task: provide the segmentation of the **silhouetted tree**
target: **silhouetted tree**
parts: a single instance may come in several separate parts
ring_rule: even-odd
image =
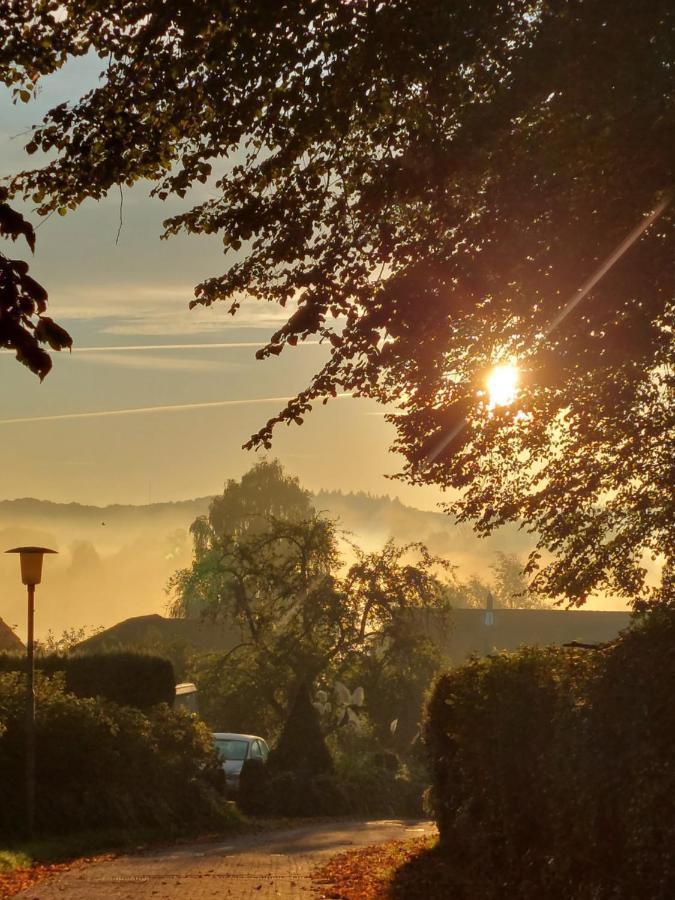
[[[65,330],[46,315],[48,294],[46,290],[29,275],[29,266],[25,261],[8,257],[0,251],[0,346],[14,352],[17,360],[25,365],[42,380],[52,368],[52,362],[45,346],[57,351],[71,346],[72,340]],[[0,235],[14,241],[23,236],[33,253],[35,247],[35,232],[29,222],[17,211],[4,201],[7,197],[7,189],[0,187]]]
[[[292,692],[300,682],[311,686],[330,669],[336,673],[359,653],[418,630],[424,624],[415,619],[426,610],[440,611],[448,608],[448,596],[440,576],[447,564],[429,553],[422,544],[397,545],[390,540],[380,552],[365,553],[353,546],[357,559],[344,570],[339,545],[340,534],[334,521],[313,512],[306,518],[296,518],[308,502],[304,490],[275,463],[274,478],[258,478],[261,466],[256,466],[237,483],[229,482],[223,495],[211,505],[223,515],[229,508],[228,498],[235,498],[238,512],[244,485],[256,484],[254,509],[266,509],[281,485],[292,486],[290,505],[277,508],[290,514],[285,519],[251,513],[247,504],[245,517],[227,514],[229,531],[216,532],[208,520],[203,520],[205,540],[196,539],[193,564],[175,574],[169,586],[173,594],[172,614],[181,617],[198,617],[231,625],[239,632],[240,641],[224,658],[202,667],[202,676],[212,684],[221,679],[225,691],[231,695],[243,679],[242,699],[257,695],[279,720],[285,715]],[[241,718],[241,699],[233,704]]]
[[[0,74],[28,97],[39,75],[57,68],[67,57],[94,51],[107,61],[99,85],[74,104],[54,107],[31,136],[26,150],[52,153],[44,166],[14,179],[13,190],[33,199],[42,214],[74,208],[87,197],[102,198],[111,187],[149,178],[156,196],[185,196],[193,185],[209,182],[209,196],[166,222],[166,233],[220,234],[228,256],[224,273],[197,286],[195,304],[226,301],[235,312],[245,295],[289,306],[289,317],[258,355],[267,357],[316,334],[327,340],[332,356],[310,384],[254,437],[252,444],[269,445],[275,423],[301,420],[314,401],[348,390],[396,405],[397,449],[405,455],[407,478],[461,490],[451,509],[486,534],[505,521],[526,521],[541,544],[529,561],[536,570],[543,549],[555,555],[534,580],[534,589],[579,605],[598,588],[641,603],[663,597],[658,583],[649,585],[643,559],[664,554],[666,578],[672,577],[675,530],[672,489],[674,295],[673,186],[674,9],[670,0],[598,0],[449,3],[444,0],[289,0],[276,4],[105,2],[6,0],[0,4]],[[567,301],[647,213],[662,203],[662,217],[563,322],[553,327]],[[518,357],[523,374],[517,408],[498,412],[484,402],[484,379],[491,364]],[[429,454],[453,433],[455,439],[433,456]]]

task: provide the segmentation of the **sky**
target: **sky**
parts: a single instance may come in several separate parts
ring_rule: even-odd
[[[242,444],[305,385],[327,356],[327,349],[313,341],[265,361],[255,361],[255,353],[285,317],[275,305],[251,301],[233,318],[224,305],[188,310],[195,283],[224,271],[227,263],[217,236],[179,236],[160,242],[162,222],[211,190],[201,185],[196,196],[164,202],[150,199],[148,183],[124,191],[121,232],[119,193],[99,202],[89,201],[66,217],[53,216],[40,223],[29,207],[22,210],[38,226],[36,256],[19,244],[11,245],[11,253],[29,260],[32,274],[50,293],[48,314],[71,332],[74,352],[53,354],[54,367],[43,383],[5,351],[0,353],[0,501],[25,497],[96,505],[153,503],[219,494],[226,479],[240,477],[261,456],[242,450]],[[87,534],[47,529],[37,523],[3,523],[4,544],[52,542],[60,554],[54,566],[54,584],[61,577],[63,592],[53,591],[52,610],[41,615],[40,631],[75,624],[109,624],[125,614],[162,611],[166,602],[165,542],[172,536],[159,530],[148,537],[119,533],[112,548]],[[315,408],[302,425],[278,428],[271,453],[307,488],[387,494],[419,509],[436,510],[443,496],[435,487],[415,487],[387,478],[399,470],[402,461],[388,451],[395,432],[375,402],[344,397]],[[37,101],[13,106],[9,92],[0,87],[0,178],[36,163],[23,152],[28,130],[49,107],[82,94],[96,84],[98,61],[88,58],[75,60],[44,83]],[[12,625],[19,621],[24,596],[3,557],[1,606]],[[476,547],[476,565],[483,574],[486,559]],[[73,586],[79,576],[82,602],[78,607]],[[606,597],[588,606],[616,606]],[[88,609],[95,593],[101,602]],[[188,520],[180,525],[187,540]],[[514,549],[505,535],[503,549]]]
[[[326,347],[311,343],[261,363],[254,354],[285,316],[272,304],[250,302],[233,319],[224,305],[188,310],[195,283],[225,270],[226,262],[217,236],[182,236],[160,241],[163,219],[180,211],[200,196],[163,202],[150,199],[147,183],[124,191],[121,232],[119,193],[99,202],[89,201],[66,217],[52,216],[39,225],[35,257],[17,243],[10,249],[30,262],[32,274],[50,293],[48,314],[72,333],[75,351],[53,355],[54,368],[42,384],[8,353],[0,354],[2,401],[0,405],[0,499],[31,497],[96,504],[140,503],[189,498],[219,492],[226,478],[241,476],[258,458],[240,447],[284,402],[305,386],[327,355]],[[307,416],[304,426],[278,429],[272,453],[310,489],[360,490],[390,494],[413,506],[434,509],[442,496],[435,488],[415,488],[385,478],[399,470],[400,460],[387,451],[394,435],[381,407],[369,401],[341,398]],[[13,106],[8,90],[0,90],[0,177],[36,163],[23,152],[29,127],[52,105],[76,97],[96,83],[98,60],[78,59],[44,82],[37,101]]]

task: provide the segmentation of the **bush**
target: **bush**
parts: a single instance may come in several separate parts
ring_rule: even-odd
[[[527,649],[474,661],[439,678],[428,707],[424,737],[432,769],[432,801],[443,847],[475,887],[475,897],[529,897],[665,900],[675,895],[675,836],[673,743],[675,739],[675,712],[671,687],[675,679],[675,612],[653,613],[607,649],[586,651],[567,648]]]
[[[37,828],[45,833],[121,827],[175,829],[224,823],[229,817],[224,800],[223,773],[206,727],[183,711],[172,711],[166,704],[155,707],[149,714],[100,699],[74,697],[65,691],[63,675],[47,679],[39,676],[36,724]],[[11,836],[24,819],[25,678],[13,673],[0,675],[0,782],[4,786],[0,810],[0,834]]]
[[[333,761],[321,731],[318,714],[312,703],[307,685],[302,684],[298,689],[280,737],[265,766],[243,765],[239,804],[244,811],[289,816],[333,815],[343,813],[345,805],[340,788],[332,777]]]
[[[268,811],[269,804],[268,787],[268,771],[265,762],[261,759],[247,759],[243,763],[239,781],[239,792],[237,798],[237,802],[241,810],[247,814],[262,814]]]
[[[298,693],[277,746],[272,750],[266,765],[254,760],[245,762],[241,774],[238,802],[243,812],[285,816],[390,815],[419,815],[422,811],[422,795],[425,785],[419,775],[412,775],[395,754],[389,751],[372,752],[373,736],[346,729],[341,730],[341,740],[337,741],[337,768],[321,732],[317,710],[311,702],[308,690],[303,686]]]
[[[348,803],[342,787],[337,778],[329,773],[315,773],[292,771],[269,773],[266,791],[266,812],[271,815],[295,817],[328,816],[344,815],[348,810]]]
[[[50,654],[37,656],[35,661],[36,669],[48,676],[58,672],[64,672],[66,691],[82,698],[99,696],[122,705],[146,709],[160,703],[173,704],[175,695],[175,679],[172,663],[168,659],[138,652],[127,651],[70,655]],[[2,653],[0,657],[0,672],[26,672],[26,657],[16,654]]]
[[[292,772],[308,775],[327,774],[333,772],[333,761],[322,733],[318,713],[312,702],[307,686],[303,683],[298,689],[287,720],[277,743],[267,759],[270,772],[275,774],[279,773]]]
[[[259,760],[246,761],[242,769],[238,802],[241,809],[247,813],[286,816],[328,816],[351,815],[384,816],[419,816],[422,812],[422,796],[426,784],[418,773],[411,773],[407,766],[402,765],[395,754],[366,752],[348,756],[341,756],[334,773],[313,773],[306,771],[271,771]]]
[[[377,752],[360,755],[348,760],[342,757],[337,767],[338,778],[346,796],[347,807],[346,812],[356,815],[365,815],[371,817],[413,817],[420,816],[423,812],[422,797],[427,784],[424,772],[414,770],[409,766],[401,763],[395,754]]]

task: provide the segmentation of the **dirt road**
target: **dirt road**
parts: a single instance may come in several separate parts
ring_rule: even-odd
[[[202,842],[160,850],[154,850],[99,863],[76,866],[67,872],[49,879],[16,896],[26,900],[175,900],[252,900],[289,900],[293,898],[320,898],[322,893],[311,886],[311,871],[334,855],[349,849],[394,840],[412,838],[433,830],[432,823],[400,820],[377,821],[329,822],[235,837],[219,842]]]

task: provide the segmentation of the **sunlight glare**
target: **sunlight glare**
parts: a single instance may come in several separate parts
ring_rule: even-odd
[[[518,392],[518,385],[519,375],[517,366],[514,364],[504,364],[493,367],[487,378],[487,387],[489,394],[489,405],[491,409],[500,406],[509,406],[515,399]]]

